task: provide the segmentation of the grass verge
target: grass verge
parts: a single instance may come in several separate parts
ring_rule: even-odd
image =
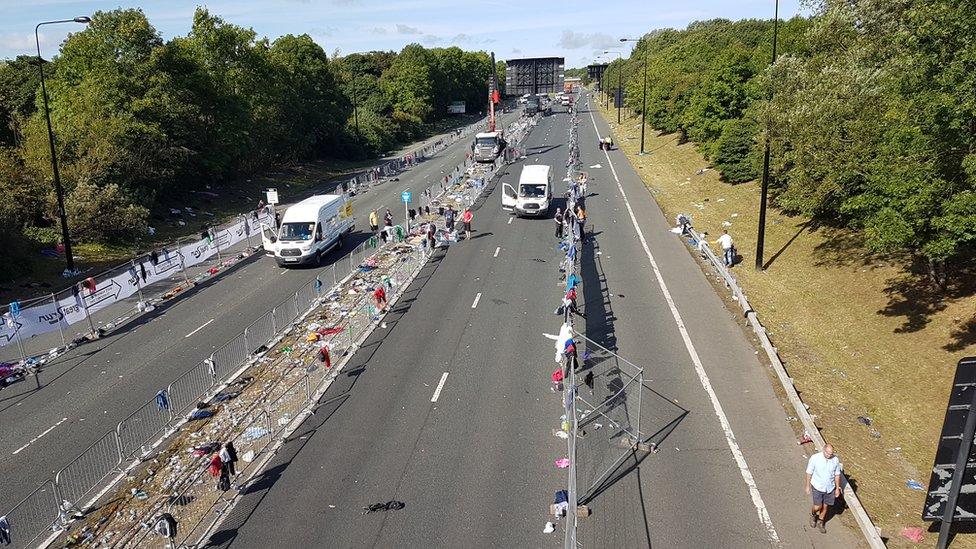
[[[753,269],[756,247],[759,188],[756,182],[734,185],[723,182],[691,143],[679,144],[676,136],[649,131],[644,149],[650,154],[639,156],[640,119],[627,117],[620,124],[599,105],[620,146],[667,217],[689,213],[696,228],[714,239],[727,226],[743,259],[734,272],[773,339],[803,399],[827,439],[835,445],[864,505],[892,547],[911,547],[915,545],[898,534],[904,526],[929,527],[920,518],[925,493],[905,486],[910,479],[927,485],[956,361],[964,356],[976,354],[976,309],[971,278],[957,277],[958,282],[945,296],[933,293],[924,277],[903,260],[875,257],[864,249],[858,234],[841,228],[819,227],[802,218],[786,216],[775,210],[768,210],[764,272]],[[976,536],[962,535],[954,540],[953,547],[976,547]],[[936,534],[928,534],[924,545],[934,541]]]

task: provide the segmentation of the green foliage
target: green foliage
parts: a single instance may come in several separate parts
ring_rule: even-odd
[[[734,183],[744,182],[752,180],[759,176],[756,148],[756,142],[757,128],[755,123],[749,120],[733,119],[724,122],[721,132],[714,145],[713,161],[715,168],[719,170],[725,180]]]
[[[100,242],[135,240],[138,235],[145,234],[149,212],[145,207],[134,205],[125,197],[117,185],[113,184],[101,187],[85,182],[77,184],[66,198],[65,205],[69,225],[74,233],[81,241]]]
[[[486,102],[486,80],[492,67],[488,54],[451,48],[426,49],[413,43],[399,52],[372,52],[331,58],[309,35],[283,35],[271,42],[251,29],[234,25],[198,7],[188,34],[165,41],[138,8],[94,13],[91,24],[68,37],[56,59],[44,65],[61,178],[66,190],[72,238],[85,242],[132,242],[145,227],[148,212],[208,185],[225,183],[282,165],[315,158],[362,158],[387,152],[406,140],[428,131],[432,123],[446,116],[450,101],[464,100],[472,110]],[[0,190],[7,200],[0,206],[0,237],[5,241],[46,243],[57,235],[47,128],[40,106],[39,71],[33,55],[0,62]],[[0,264],[11,262],[13,246],[4,246]]]

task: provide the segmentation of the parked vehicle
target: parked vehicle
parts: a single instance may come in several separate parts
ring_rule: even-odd
[[[514,212],[517,217],[528,216],[548,216],[552,200],[552,168],[547,165],[525,165],[522,170],[517,189],[506,183],[502,184],[502,208]]]
[[[352,200],[344,195],[317,195],[306,199],[288,208],[282,218],[280,227],[276,229],[261,223],[263,245],[267,255],[273,256],[278,266],[292,266],[312,264],[319,264],[323,256],[334,248],[342,246],[343,238],[353,230],[354,224]]]
[[[484,132],[476,134],[474,145],[474,157],[477,162],[493,162],[504,149],[506,145],[502,131],[494,131],[492,132]]]

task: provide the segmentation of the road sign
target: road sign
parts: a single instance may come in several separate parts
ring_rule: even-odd
[[[976,430],[976,357],[968,357],[960,360],[957,367],[937,450],[922,516],[923,520],[942,521],[937,547],[946,547],[951,523],[956,520],[972,520],[976,515],[976,458],[973,441]]]
[[[20,313],[20,305],[19,301],[14,301],[9,304],[9,310],[12,316],[12,317],[16,318]]]
[[[405,204],[411,202],[412,194],[410,191],[403,191],[401,194],[401,198],[402,200]]]
[[[279,203],[278,193],[276,188],[270,188],[266,190],[267,203],[271,205],[275,205]]]

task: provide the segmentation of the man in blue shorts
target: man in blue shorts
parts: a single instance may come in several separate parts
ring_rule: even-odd
[[[826,533],[825,522],[828,509],[841,494],[841,467],[838,457],[834,455],[834,450],[831,444],[826,444],[822,451],[810,457],[806,470],[806,481],[805,490],[807,494],[812,496],[811,527],[815,527],[822,533]]]

